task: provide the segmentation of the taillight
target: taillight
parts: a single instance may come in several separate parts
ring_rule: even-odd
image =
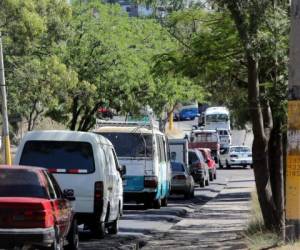
[[[7,212],[1,214],[2,220],[0,220],[0,227],[5,228],[48,228],[54,226],[54,217],[52,207],[50,202],[42,202],[44,203],[26,204],[19,204],[18,203],[19,207],[13,206],[5,206]]]
[[[158,180],[156,176],[145,176],[144,179],[144,187],[147,188],[157,188],[158,184]]]
[[[175,180],[185,180],[186,178],[186,176],[184,175],[177,175],[172,178]]]
[[[99,181],[100,182],[95,182],[95,186],[94,197],[95,201],[97,201],[102,200],[103,196],[103,182]]]

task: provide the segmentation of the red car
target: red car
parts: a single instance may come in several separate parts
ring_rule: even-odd
[[[47,249],[62,249],[66,239],[68,249],[78,249],[79,240],[78,235],[77,223],[69,200],[75,200],[71,190],[66,190],[63,194],[53,176],[44,169],[19,166],[0,166],[0,249],[4,248],[25,247],[47,247]]]
[[[216,164],[211,155],[211,150],[208,148],[199,148],[208,166],[209,170],[209,177],[210,181],[214,181],[212,180],[216,179]]]

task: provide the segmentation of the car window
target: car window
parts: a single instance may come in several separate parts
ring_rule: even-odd
[[[92,145],[88,142],[66,141],[26,141],[21,157],[20,161],[20,165],[24,165],[35,166],[43,167],[49,169],[62,169],[66,171],[73,170],[81,170],[81,173],[89,173],[94,172],[95,167],[94,160]],[[75,171],[71,173],[77,173]]]
[[[26,170],[18,169],[0,169],[0,197],[26,197],[45,198],[49,198],[46,190],[45,183],[43,183],[36,172]]]
[[[52,182],[47,174],[45,174],[45,177],[47,185],[47,190],[51,199],[56,199],[58,198],[54,188],[54,186]]]
[[[117,168],[113,153],[111,148],[108,148],[107,158],[108,164],[109,173],[112,174],[114,174],[116,172]]]
[[[184,166],[180,163],[178,162],[172,162],[171,165],[172,171],[177,172],[185,172]]]
[[[189,154],[189,164],[191,164],[195,162],[199,161],[199,160],[195,152],[190,151]]]
[[[111,141],[116,151],[117,156],[120,157],[152,157],[152,135],[150,134],[135,133],[101,132],[102,133],[97,133],[104,136]]]
[[[230,149],[230,152],[244,153],[248,153],[251,152],[250,148],[246,147],[234,147]]]
[[[198,154],[197,154],[200,161],[201,162],[205,162],[204,158],[205,160],[205,158],[202,152],[200,151],[198,151]]]
[[[57,198],[59,198],[59,199],[63,198],[62,192],[59,185],[56,180],[53,176],[52,174],[47,174],[49,178],[53,185],[54,190],[56,194]]]

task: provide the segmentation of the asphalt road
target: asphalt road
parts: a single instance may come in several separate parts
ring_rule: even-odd
[[[207,203],[208,201],[217,196],[222,189],[226,186],[229,180],[234,179],[246,179],[253,180],[253,171],[250,169],[241,169],[235,168],[233,169],[217,170],[217,180],[211,182],[209,186],[204,188],[196,187],[195,198],[187,200],[182,196],[171,196],[169,200],[169,205],[158,210],[156,209],[149,209],[145,210],[142,204],[138,205],[133,203],[129,204],[125,204],[124,210],[124,214],[120,222],[120,231],[118,235],[112,236],[108,235],[105,239],[99,240],[93,239],[89,233],[81,231],[80,240],[81,238],[80,249],[138,249],[137,244],[140,247],[154,235],[162,234],[168,231],[173,226],[184,218],[187,214],[191,214],[195,210]],[[251,146],[252,142],[252,134],[245,131],[232,131],[233,143],[235,145],[241,145],[244,141],[245,145]],[[176,127],[188,132],[196,121],[176,122],[175,124]]]
[[[165,233],[173,226],[195,210],[204,205],[210,200],[218,195],[221,190],[226,186],[228,181],[232,179],[246,179],[253,180],[253,171],[250,169],[242,169],[236,168],[232,169],[217,169],[217,180],[211,182],[209,186],[204,188],[196,187],[195,198],[188,200],[184,199],[183,196],[176,196],[172,195],[169,200],[169,206],[159,209],[144,209],[143,205],[129,204],[125,204],[125,210],[120,222],[120,231],[118,235],[113,236],[107,235],[106,238],[101,240],[93,239],[91,235],[87,232],[81,232],[81,237],[80,249],[136,249],[132,247],[137,244],[143,245],[143,242],[148,241],[152,235],[156,235]]]

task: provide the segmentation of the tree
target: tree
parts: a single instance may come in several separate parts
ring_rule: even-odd
[[[286,112],[285,107],[286,101],[288,34],[287,6],[284,2],[277,5],[269,1],[213,1],[217,3],[217,10],[208,12],[202,9],[189,9],[173,13],[165,20],[164,25],[182,46],[181,50],[162,55],[156,62],[161,69],[163,64],[166,69],[182,74],[197,82],[210,92],[215,104],[225,104],[237,110],[238,118],[243,125],[248,119],[248,114],[251,114],[254,135],[253,156],[257,191],[266,227],[283,233],[284,223],[283,172],[283,152],[282,140],[284,129],[286,125]]]
[[[61,63],[58,56],[61,43],[66,37],[68,32],[67,23],[70,16],[70,7],[65,1],[47,0],[4,0],[0,2],[0,27],[1,31],[4,36],[5,60],[8,90],[8,102],[9,112],[11,116],[21,116],[28,122],[28,130],[32,130],[35,126],[39,118],[47,112],[51,107],[57,103],[57,97],[61,90],[61,87],[74,81],[74,74]]]
[[[152,59],[156,54],[160,54],[176,48],[177,44],[170,36],[155,20],[147,19],[130,18],[116,5],[108,5],[102,4],[98,1],[90,1],[86,3],[77,1],[72,4],[73,14],[71,24],[71,33],[66,41],[64,57],[64,63],[73,69],[78,75],[78,85],[66,94],[68,101],[61,101],[62,110],[69,114],[68,126],[73,130],[90,130],[94,125],[99,107],[109,107],[123,114],[131,113],[136,114],[144,105],[151,104],[160,115],[172,98],[178,98],[172,96],[170,88],[178,87],[180,83],[174,86],[169,83],[173,80],[166,77],[162,79],[158,75],[154,76],[151,71]],[[59,119],[62,113],[53,109],[54,118]]]

